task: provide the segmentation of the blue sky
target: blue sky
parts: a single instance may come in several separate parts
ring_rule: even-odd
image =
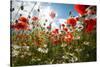
[[[72,15],[74,16],[78,16],[78,14],[74,9],[74,5],[72,4],[65,4],[55,3],[51,3],[51,5],[50,5],[52,9],[53,9],[58,13],[58,17],[56,18],[60,18],[67,19],[69,16],[69,12],[72,11]]]

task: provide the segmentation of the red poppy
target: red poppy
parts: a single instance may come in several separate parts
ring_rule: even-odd
[[[16,26],[17,29],[27,29],[27,28],[26,24],[22,23],[18,23]]]
[[[90,6],[86,5],[83,5],[77,4],[78,5],[74,5],[74,9],[81,15],[85,14],[86,12],[86,8]]]
[[[53,11],[51,11],[50,14],[49,14],[52,19],[54,19],[56,15],[57,14]]]
[[[24,22],[20,21],[19,22],[12,26],[15,26],[13,28],[16,30],[28,30],[29,28],[28,24]]]
[[[68,32],[64,37],[64,41],[67,42],[71,42],[73,39],[73,37],[72,33]]]
[[[59,40],[53,40],[53,44],[55,45],[59,44]]]
[[[28,19],[26,17],[22,16],[17,20],[24,22],[28,22]]]
[[[93,31],[94,27],[94,25],[90,24],[89,23],[86,27],[86,28],[85,32],[89,32]]]
[[[54,36],[58,34],[59,33],[59,29],[56,29],[54,30],[50,33]]]
[[[93,31],[96,25],[96,19],[87,19],[89,20],[85,20],[86,27],[85,31],[88,32],[89,32]]]
[[[56,45],[60,43],[60,40],[53,36],[49,38],[51,39],[50,40],[53,45]]]
[[[84,20],[85,23],[88,24],[96,25],[96,19],[88,19]]]
[[[15,24],[12,24],[11,27],[13,30],[15,28]]]
[[[39,18],[35,16],[33,16],[32,19],[33,21],[37,21]]]
[[[75,26],[77,21],[76,22],[75,18],[70,18],[68,19],[67,20],[67,24],[72,25],[70,26]]]

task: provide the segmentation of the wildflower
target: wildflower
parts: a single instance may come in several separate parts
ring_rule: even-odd
[[[68,45],[66,44],[62,44],[61,47],[66,47]]]
[[[12,52],[12,56],[18,56],[19,54],[19,50],[18,52],[15,48]]]
[[[28,52],[30,47],[28,46],[23,46],[23,49],[27,50]]]
[[[93,31],[96,25],[96,19],[87,19],[89,20],[85,20],[86,28],[85,27],[85,32],[89,32]]]
[[[96,24],[96,19],[95,18],[93,19],[86,19],[83,21],[87,24],[97,25]]]
[[[24,22],[28,22],[28,19],[26,17],[22,16],[17,20]]]
[[[68,56],[62,56],[63,59],[68,59]]]
[[[20,21],[14,25],[13,28],[16,30],[29,30],[29,24],[25,22],[21,21]]]
[[[59,40],[53,40],[53,44],[56,45],[59,43]]]
[[[47,44],[42,45],[44,46],[45,49],[47,46]]]
[[[94,29],[94,25],[90,24],[86,26],[86,28],[85,32],[90,32]]]
[[[79,31],[80,31],[84,28],[83,25],[79,24],[76,26],[76,30]]]
[[[32,20],[35,21],[39,20],[39,18],[35,16],[34,17],[33,15]]]
[[[59,33],[59,29],[56,29],[52,31],[52,35],[53,34],[55,35]]]
[[[78,59],[76,56],[74,56],[68,61],[73,63],[79,60]]]
[[[65,64],[67,62],[62,62],[62,64]]]
[[[39,59],[38,57],[37,61],[41,61],[40,57]]]
[[[77,52],[81,52],[82,50],[83,49],[78,49],[78,48],[74,50]]]
[[[30,51],[29,53],[26,54],[29,56],[31,56],[32,55]]]
[[[77,37],[74,37],[74,39],[78,40],[82,37],[79,36],[75,36]]]
[[[26,56],[22,55],[19,57],[23,58]]]
[[[32,62],[37,60],[33,58],[32,58],[31,62],[32,60]]]
[[[86,5],[82,5],[79,4],[75,5],[74,4],[74,8],[80,15],[84,15],[87,11],[85,10],[90,6]]]
[[[11,29],[13,29],[17,26],[14,24],[13,24],[11,25]]]
[[[53,11],[51,11],[49,15],[53,20],[56,16],[56,13]]]
[[[38,48],[37,50],[42,53],[48,53],[48,48]]]
[[[64,41],[67,42],[71,42],[73,39],[73,35],[72,34],[68,32],[64,37]]]
[[[17,45],[13,45],[11,46],[15,49],[20,49],[21,47]]]
[[[66,23],[72,26],[75,26],[77,21],[76,22],[75,18],[72,18],[72,17],[66,20],[68,21]]]
[[[90,43],[91,42],[84,41],[83,44],[85,45],[89,45]]]

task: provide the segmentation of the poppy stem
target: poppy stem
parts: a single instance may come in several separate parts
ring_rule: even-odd
[[[33,10],[35,6],[37,3],[36,1],[34,4],[34,5],[28,15],[29,16]]]
[[[22,5],[23,5],[24,2],[22,1],[21,5],[18,10],[16,14],[15,13],[14,21],[15,21],[18,14],[20,10]]]

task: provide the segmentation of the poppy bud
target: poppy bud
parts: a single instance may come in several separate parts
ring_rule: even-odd
[[[35,21],[39,20],[39,18],[35,16],[34,17],[33,15],[32,20]]]
[[[11,8],[10,11],[12,12],[16,9],[13,8]]]
[[[51,26],[47,26],[47,29],[51,29]]]
[[[60,25],[63,27],[65,27],[65,25],[63,24]]]
[[[40,12],[40,9],[36,10],[39,12]]]
[[[24,6],[23,5],[20,7],[22,11],[23,9],[24,11]]]
[[[47,18],[45,21],[46,22],[48,22]]]
[[[44,22],[44,27],[46,25]]]
[[[63,30],[67,32],[69,30],[67,28],[63,28]]]
[[[22,16],[22,14],[19,15]]]
[[[18,23],[18,20],[16,20],[15,23]]]
[[[28,17],[29,18],[31,18],[30,14]]]

